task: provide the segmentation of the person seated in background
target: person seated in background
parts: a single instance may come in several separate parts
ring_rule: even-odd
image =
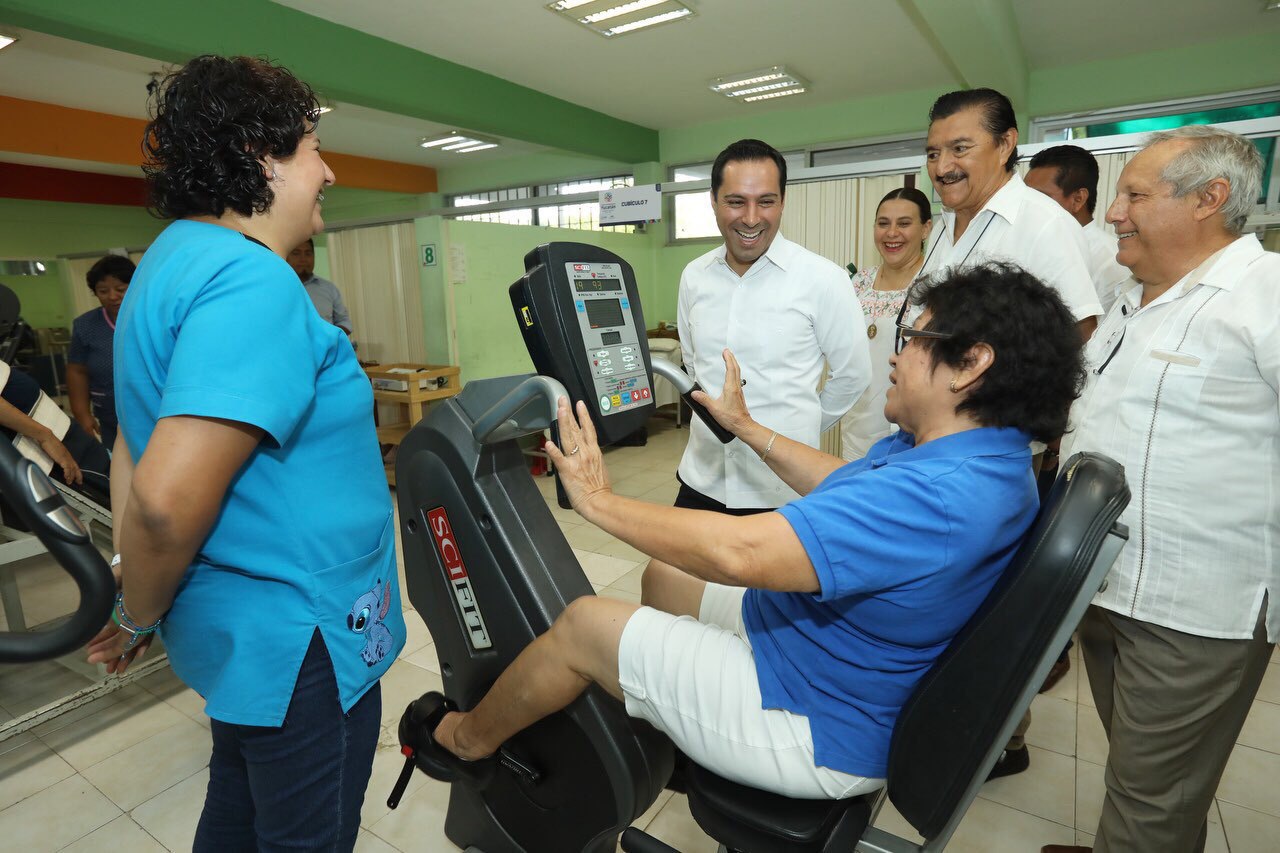
[[[785,437],[752,419],[743,400],[738,363],[726,349],[723,396],[696,398],[802,497],[770,513],[747,517],[649,504],[614,494],[585,404],[578,403],[575,417],[562,397],[558,412],[560,447],[547,446],[575,509],[589,522],[660,560],[662,576],[646,578],[643,605],[588,595],[572,602],[547,631],[523,651],[473,710],[457,713],[440,694],[427,694],[420,708],[436,740],[417,756],[439,778],[482,778],[496,765],[490,757],[511,735],[569,704],[593,682],[624,703],[628,713],[661,728],[690,759],[736,782],[800,798],[845,798],[876,789],[885,779],[890,740],[898,715],[917,684],[988,594],[1017,551],[1039,508],[1028,442],[1060,434],[1083,379],[1079,334],[1072,314],[1052,289],[1013,265],[990,265],[949,273],[914,290],[911,303],[924,309],[913,326],[898,325],[885,413],[902,431],[881,440],[858,462],[849,463]]]
[[[1099,165],[1091,152],[1075,145],[1061,145],[1041,150],[1032,157],[1029,170],[1024,178],[1026,185],[1052,198],[1082,226],[1087,246],[1087,265],[1105,315],[1115,301],[1120,285],[1128,281],[1130,272],[1117,261],[1118,240],[1114,233],[1109,233],[1094,219],[1099,179]]]
[[[73,418],[89,435],[96,435],[107,449],[113,448],[117,429],[113,373],[113,347],[115,326],[122,302],[136,268],[127,256],[107,255],[95,263],[85,276],[89,287],[102,305],[74,319],[66,370],[67,391]]]
[[[885,395],[888,388],[889,358],[892,354],[893,338],[888,333],[904,302],[910,285],[924,264],[923,249],[932,229],[932,207],[924,193],[913,187],[901,187],[887,192],[877,207],[873,237],[883,263],[852,275],[852,282],[861,307],[864,322],[854,326],[865,327],[871,356],[871,379],[869,385],[841,421],[841,455],[847,462],[863,457],[875,442],[891,432],[892,426],[884,414]]]
[[[289,265],[299,277],[308,295],[322,319],[340,328],[350,337],[353,331],[349,312],[335,283],[314,274],[314,240],[310,238],[292,249],[286,259]]]

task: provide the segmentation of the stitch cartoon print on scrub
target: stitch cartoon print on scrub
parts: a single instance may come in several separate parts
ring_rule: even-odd
[[[366,643],[361,652],[362,658],[370,668],[381,661],[394,644],[391,632],[382,621],[389,611],[391,600],[391,584],[379,581],[373,590],[362,595],[357,599],[347,617],[347,625],[352,632],[365,635]]]

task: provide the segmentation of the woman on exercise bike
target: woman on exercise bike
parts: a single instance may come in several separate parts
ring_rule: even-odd
[[[885,415],[902,430],[877,442],[863,459],[849,463],[786,438],[751,418],[741,395],[738,364],[727,350],[723,397],[699,397],[715,417],[803,497],[772,513],[744,518],[643,503],[613,493],[586,406],[559,404],[560,447],[547,447],[575,509],[587,520],[664,563],[644,575],[643,606],[593,595],[573,601],[548,631],[522,652],[475,708],[460,714],[437,694],[426,702],[436,744],[418,756],[440,778],[487,774],[498,746],[516,732],[570,703],[592,682],[626,703],[627,712],[662,729],[691,760],[733,781],[798,798],[838,799],[858,795],[883,785],[892,728],[917,683],[979,606],[1010,562],[1036,514],[1038,503],[1028,444],[1061,435],[1083,379],[1079,337],[1071,314],[1053,290],[1015,266],[988,264],[917,285],[899,317]],[[902,318],[913,307],[921,311],[912,324]]]

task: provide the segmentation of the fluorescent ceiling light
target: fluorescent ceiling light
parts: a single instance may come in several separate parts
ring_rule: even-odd
[[[743,78],[735,78],[727,80],[720,78],[710,86],[715,91],[721,91],[779,79],[786,76],[784,72],[776,71]]]
[[[806,88],[796,88],[748,97],[741,99],[745,102],[754,102],[762,100],[773,99],[793,95],[802,94],[806,92]]]
[[[632,1],[598,12],[584,16],[579,20],[584,23],[595,23],[665,3],[667,0],[632,0]]]
[[[423,138],[419,145],[424,148],[437,148],[442,151],[447,151],[455,153],[466,153],[498,147],[498,140],[454,130],[440,136]]]
[[[321,105],[318,109],[318,114],[321,115],[334,111],[334,107],[330,105]]]
[[[684,18],[692,15],[692,11],[686,8],[661,14],[613,27],[604,33],[608,36],[619,35],[639,29]]]
[[[0,49],[7,47],[19,40],[18,36],[11,35],[0,33]]]
[[[753,102],[804,93],[810,85],[804,79],[781,66],[771,67],[717,78],[708,84],[711,91],[740,102]]]
[[[611,37],[666,23],[689,18],[696,14],[683,0],[559,0],[546,6],[549,10],[565,16],[605,37]]]
[[[460,141],[465,139],[466,137],[456,134],[435,138],[424,138],[419,145],[424,148],[430,148]]]

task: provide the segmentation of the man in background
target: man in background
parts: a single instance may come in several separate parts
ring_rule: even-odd
[[[1082,226],[1088,251],[1086,262],[1105,315],[1114,302],[1118,286],[1129,280],[1129,270],[1116,262],[1117,238],[1106,231],[1093,217],[1096,205],[1099,179],[1099,167],[1097,161],[1089,151],[1075,145],[1061,145],[1042,150],[1032,157],[1029,170],[1024,179],[1027,185],[1053,199]]]
[[[350,336],[353,330],[349,313],[335,284],[314,274],[314,243],[311,238],[290,251],[287,261],[297,274],[321,317],[326,321],[341,328]]]

